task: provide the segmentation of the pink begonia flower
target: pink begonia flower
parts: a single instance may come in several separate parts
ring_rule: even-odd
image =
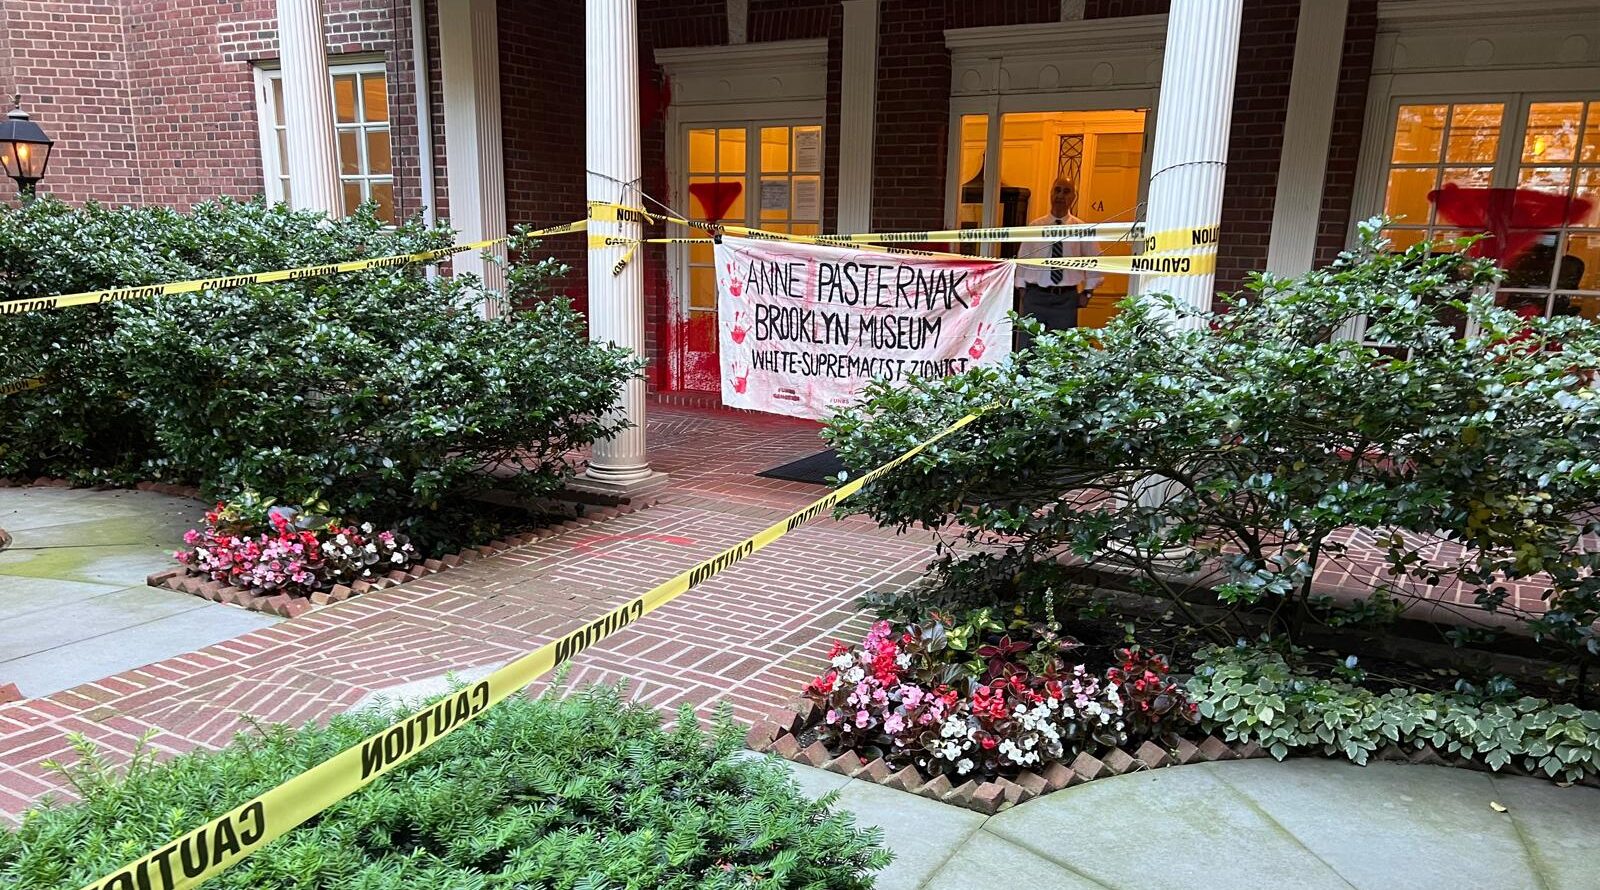
[[[856,715],[855,720],[856,727],[866,727],[870,721],[870,716],[867,710],[859,710]]]
[[[897,713],[888,716],[884,723],[884,731],[892,735],[897,734],[904,729],[904,721],[901,715]]]
[[[830,725],[838,722],[839,716],[837,710],[829,709],[825,716],[825,722]]]

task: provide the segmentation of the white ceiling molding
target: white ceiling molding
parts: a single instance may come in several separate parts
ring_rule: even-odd
[[[952,97],[1000,94],[1052,93],[1091,90],[1159,87],[1167,17],[1163,15],[1140,16],[945,30],[945,42],[952,55]]]
[[[825,100],[827,84],[827,39],[749,43],[735,45],[661,49],[655,50],[655,61],[664,68],[671,80],[673,106],[808,100]]]
[[[1379,31],[1374,60],[1374,74],[1396,74],[1441,71],[1480,71],[1600,65],[1600,0],[1543,0],[1536,4],[1509,4],[1501,0],[1381,0],[1378,8]]]

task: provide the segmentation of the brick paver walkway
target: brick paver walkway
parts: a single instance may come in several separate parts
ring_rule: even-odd
[[[301,724],[342,712],[375,691],[457,670],[503,663],[569,630],[802,506],[822,490],[815,486],[757,478],[752,473],[821,450],[814,424],[654,406],[649,427],[654,464],[672,475],[672,484],[655,507],[551,538],[390,591],[360,597],[214,646],[42,698],[0,707],[0,815],[14,816],[59,782],[39,761],[70,755],[67,733],[83,733],[115,758],[131,750],[140,734],[153,727],[152,745],[173,752],[225,743],[252,718]],[[725,701],[746,721],[793,697],[820,665],[820,640],[865,632],[851,605],[863,592],[921,569],[930,553],[927,537],[896,536],[860,519],[822,519],[784,538],[575,660],[569,684],[628,679],[634,697],[663,707],[689,703],[705,713]]]
[[[127,754],[142,733],[154,731],[150,743],[165,752],[225,744],[250,718],[299,724],[336,715],[377,691],[454,671],[498,665],[562,634],[789,513],[820,493],[820,487],[758,478],[753,473],[820,450],[815,424],[658,405],[651,408],[649,431],[653,464],[672,475],[672,484],[655,507],[542,540],[401,588],[356,598],[216,645],[38,699],[0,707],[0,816],[13,817],[59,783],[40,761],[70,755],[68,732],[93,739],[114,760]],[[827,639],[860,636],[868,623],[852,605],[866,591],[907,580],[921,571],[933,552],[927,535],[897,535],[859,519],[823,519],[798,530],[574,660],[568,684],[628,679],[635,698],[665,707],[688,703],[704,713],[726,701],[740,719],[751,720],[792,697],[820,669]]]

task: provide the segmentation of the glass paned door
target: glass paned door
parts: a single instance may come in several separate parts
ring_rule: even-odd
[[[1495,236],[1485,247],[1507,272],[1496,297],[1502,305],[1529,316],[1574,315],[1600,319],[1600,96],[1545,97],[1511,94],[1447,101],[1400,101],[1395,108],[1381,202],[1382,213],[1396,218],[1385,231],[1397,249],[1482,232]]]
[[[691,219],[801,234],[821,233],[822,175],[822,126],[804,121],[688,127],[684,135],[686,142],[687,206],[683,208]],[[685,253],[681,328],[675,338],[685,390],[720,392],[719,323],[714,252],[710,235],[696,228]]]

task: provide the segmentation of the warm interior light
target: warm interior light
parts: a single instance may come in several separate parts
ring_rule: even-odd
[[[1534,158],[1538,159],[1543,157],[1547,148],[1547,139],[1542,135],[1537,135],[1534,140],[1533,147],[1533,154]]]

